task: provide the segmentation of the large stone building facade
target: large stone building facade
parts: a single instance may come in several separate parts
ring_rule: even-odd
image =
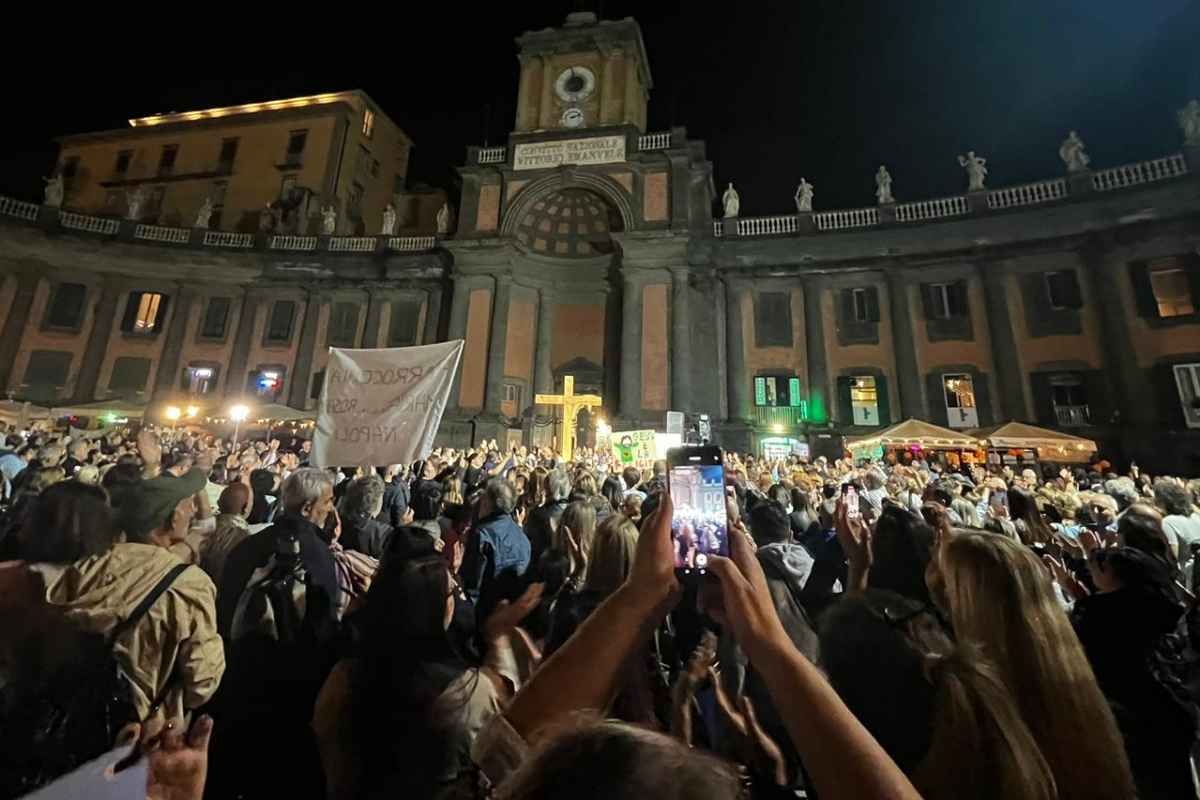
[[[1116,455],[1176,469],[1200,469],[1200,141],[1187,140],[1179,153],[1109,169],[1079,168],[1035,184],[977,190],[933,200],[753,218],[721,217],[706,146],[682,130],[644,132],[651,76],[640,31],[633,20],[603,22],[579,13],[560,26],[518,38],[521,73],[516,122],[507,146],[468,149],[455,231],[438,237],[306,236],[220,233],[118,222],[0,199],[0,385],[16,397],[96,399],[119,395],[157,401],[251,396],[314,408],[328,346],[400,346],[457,338],[467,342],[440,437],[446,442],[544,440],[553,410],[533,405],[535,393],[554,391],[572,374],[578,390],[600,393],[614,428],[662,427],[667,409],[709,415],[720,444],[752,452],[768,440],[865,433],[912,416],[965,430],[1014,419],[1085,433]]]

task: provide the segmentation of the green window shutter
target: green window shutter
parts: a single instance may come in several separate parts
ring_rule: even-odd
[[[1148,263],[1143,262],[1130,264],[1130,274],[1133,285],[1136,306],[1139,316],[1151,319],[1159,318],[1158,304],[1154,294],[1150,279]]]
[[[853,424],[853,412],[851,398],[851,387],[853,382],[853,378],[848,376],[842,376],[837,378],[836,384],[837,398],[837,405],[839,421],[842,425],[849,425]]]
[[[760,406],[766,406],[766,379],[763,377],[756,377],[754,380],[754,385],[755,405]]]
[[[879,422],[880,427],[886,427],[892,424],[890,410],[890,404],[888,382],[886,378],[882,376],[875,376],[875,381],[877,397],[877,403]]]

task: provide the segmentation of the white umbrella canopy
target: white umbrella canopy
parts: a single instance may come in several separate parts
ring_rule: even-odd
[[[146,410],[146,405],[119,399],[113,399],[52,408],[51,412],[54,417],[74,416],[95,417],[101,417],[109,415],[131,419],[142,418]]]
[[[7,423],[22,426],[33,420],[49,419],[51,409],[30,403],[7,399],[0,401],[0,419]]]
[[[942,427],[916,419],[909,419],[880,432],[847,441],[847,446],[854,448],[881,446],[886,447],[906,447],[916,445],[924,449],[972,449],[980,446],[979,439],[964,432]]]

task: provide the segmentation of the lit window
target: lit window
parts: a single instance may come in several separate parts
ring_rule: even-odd
[[[856,376],[851,379],[850,394],[854,425],[874,426],[880,424],[880,418],[878,408],[878,393],[875,376]]]
[[[870,315],[868,301],[868,293],[866,289],[860,288],[852,289],[854,320],[858,322],[865,322],[870,320]]]
[[[1200,362],[1174,365],[1173,371],[1187,427],[1192,428],[1200,428]]]
[[[754,380],[755,405],[777,407],[781,406],[802,407],[802,402],[799,378],[784,376],[758,376]]]
[[[130,292],[121,326],[122,332],[138,334],[150,334],[157,333],[162,325],[167,303],[164,294],[153,292]]]
[[[258,369],[250,374],[247,386],[248,393],[261,399],[273,402],[278,399],[283,390],[286,371],[282,366],[270,365]]]
[[[204,395],[214,391],[216,382],[215,371],[212,367],[202,366],[190,366],[185,369],[184,382],[184,388],[191,395]]]
[[[1181,268],[1150,271],[1150,282],[1158,309],[1160,319],[1193,314],[1196,310],[1187,273]]]
[[[375,115],[370,109],[365,109],[364,112],[362,130],[363,135],[368,138],[372,138],[374,129]]]
[[[152,330],[156,324],[159,306],[162,298],[161,294],[149,293],[141,296],[136,315],[134,326],[134,330],[145,331]]]
[[[1052,375],[1049,380],[1052,400],[1058,425],[1066,427],[1090,425],[1090,411],[1087,400],[1085,389],[1079,376],[1070,374]]]
[[[978,418],[972,376],[965,374],[946,374],[942,376],[949,428],[978,428]]]

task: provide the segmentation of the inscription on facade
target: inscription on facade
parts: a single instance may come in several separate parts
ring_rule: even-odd
[[[582,165],[587,164],[603,164],[625,161],[625,137],[617,135],[541,142],[516,144],[514,152],[514,170],[523,170],[550,168],[566,164]]]

